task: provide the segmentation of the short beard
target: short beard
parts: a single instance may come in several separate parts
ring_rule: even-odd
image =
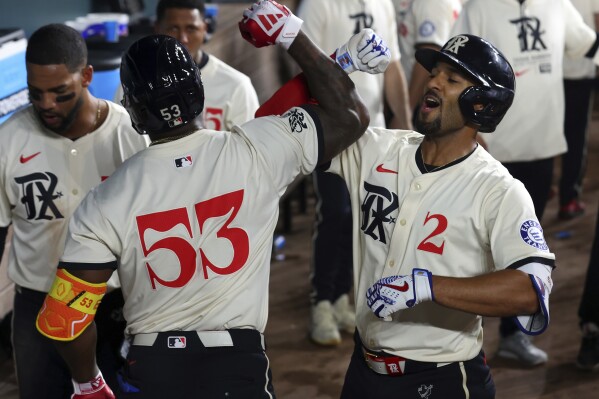
[[[422,121],[420,117],[418,117],[415,122],[416,131],[426,136],[435,136],[439,134],[441,130],[441,118],[437,118],[432,122],[429,123]]]
[[[83,104],[83,96],[80,96],[71,110],[64,118],[62,122],[58,127],[54,128],[48,126],[38,113],[38,116],[42,124],[48,129],[58,134],[62,134],[72,127],[73,124]]]

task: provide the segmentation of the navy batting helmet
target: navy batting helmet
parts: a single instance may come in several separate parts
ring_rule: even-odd
[[[204,104],[204,92],[199,70],[193,59],[185,47],[175,39],[169,36],[161,35],[152,35],[140,39],[131,45],[122,58],[120,73],[124,94],[124,105],[131,117],[133,126],[139,134],[161,135],[168,132],[172,129],[187,124],[202,112]]]
[[[430,71],[440,61],[448,63],[456,67],[479,84],[466,89],[459,97],[459,105],[465,119],[479,125],[480,132],[493,132],[511,105],[515,94],[515,76],[511,66],[503,54],[489,42],[477,36],[466,34],[460,34],[450,39],[440,51],[426,48],[417,50],[415,56],[417,61]],[[480,111],[474,108],[474,104],[480,104],[484,107]]]

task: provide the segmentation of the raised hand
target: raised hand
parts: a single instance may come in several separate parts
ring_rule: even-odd
[[[271,0],[262,0],[255,3],[243,12],[243,17],[238,25],[243,38],[256,47],[262,47],[270,45],[278,44],[288,49],[300,30],[303,21],[297,17],[285,6]]]
[[[391,314],[403,309],[408,309],[422,302],[435,300],[432,290],[432,275],[428,270],[416,268],[412,270],[412,275],[393,276],[386,277],[379,280],[367,290],[366,296],[368,305],[376,316],[387,321],[391,320]]]
[[[358,70],[372,74],[377,74],[385,71],[391,60],[390,52],[384,40],[371,29],[366,28],[351,37],[347,43],[345,43],[336,50],[334,57],[337,63],[348,73]]]

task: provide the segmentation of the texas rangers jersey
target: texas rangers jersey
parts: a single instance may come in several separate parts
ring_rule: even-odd
[[[466,159],[430,173],[424,173],[419,147],[423,136],[415,132],[369,128],[361,139],[334,159],[329,170],[342,176],[346,182],[351,196],[354,230],[353,246],[357,327],[364,344],[371,350],[382,350],[413,360],[433,362],[463,361],[474,358],[482,347],[481,317],[428,302],[395,313],[390,323],[376,317],[367,305],[365,293],[369,287],[381,278],[394,275],[409,275],[414,267],[424,268],[439,276],[470,277],[517,266],[530,259],[553,266],[555,257],[549,250],[534,211],[532,200],[521,182],[515,179],[480,146]]]
[[[59,257],[63,249],[69,220],[75,209],[89,190],[111,175],[124,160],[146,146],[146,140],[132,129],[129,115],[121,106],[107,101],[109,111],[106,119],[95,131],[74,141],[48,130],[38,120],[32,106],[17,113],[0,126],[0,226],[14,225],[8,269],[9,278],[18,285],[47,293],[55,277]]]
[[[263,332],[267,320],[269,268],[273,236],[278,217],[279,199],[298,173],[309,174],[318,161],[318,137],[316,125],[307,111],[302,108],[293,108],[282,116],[255,119],[228,132],[201,130],[179,140],[152,146],[131,158],[108,180],[89,193],[74,215],[61,264],[68,268],[117,267],[125,299],[124,314],[128,324],[126,331],[131,334],[176,330],[218,330],[234,328],[252,328]]]
[[[567,149],[563,128],[564,119],[563,64],[564,55],[573,58],[583,58],[596,40],[596,32],[586,25],[569,0],[528,0],[521,3],[514,0],[469,0],[464,6],[452,30],[452,34],[469,33],[485,38],[497,47],[506,57],[513,67],[516,77],[516,91],[513,103],[494,133],[484,135],[491,154],[501,162],[529,161],[549,158],[564,153]]]
[[[214,56],[204,52],[199,65],[205,98],[203,116],[204,126],[209,129],[230,131],[234,125],[239,125],[252,119],[259,106],[259,101],[255,90],[248,76],[238,71]],[[119,85],[114,101],[121,101],[123,94],[123,87]]]
[[[395,15],[391,0],[302,0],[297,11],[297,16],[303,20],[302,30],[327,54],[331,54],[350,37],[365,28],[372,28],[387,44],[391,54],[391,60],[400,60],[400,55],[397,39]],[[385,126],[384,109],[384,74],[353,73],[350,76],[370,113],[370,126]]]
[[[564,79],[595,79],[597,67],[591,59],[587,58],[571,59],[565,56],[563,66]],[[594,30],[598,29],[595,25],[595,14],[599,13],[599,0],[570,0],[574,6],[580,13],[585,23]]]
[[[417,46],[424,44],[437,45],[440,49],[450,37],[450,31],[462,7],[460,0],[392,0],[396,10],[400,52],[401,50],[401,62],[407,78],[410,79],[415,61],[415,50]]]

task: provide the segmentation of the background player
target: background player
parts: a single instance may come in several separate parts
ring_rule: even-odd
[[[518,90],[511,108],[494,135],[479,135],[479,141],[484,142],[490,154],[504,165],[513,176],[524,184],[533,201],[537,218],[542,220],[553,180],[553,169],[555,157],[566,152],[567,148],[564,132],[564,104],[563,63],[564,57],[581,59],[586,57],[599,64],[599,57],[596,50],[599,46],[598,33],[588,26],[569,0],[506,1],[502,0],[469,0],[465,4],[452,30],[453,35],[464,33],[473,34],[485,38],[501,49],[515,70]],[[502,318],[499,329],[500,337],[497,356],[515,360],[529,366],[545,363],[548,358],[544,351],[536,347],[511,319]],[[539,99],[543,100],[543,107],[538,107]]]
[[[401,62],[407,78],[410,108],[414,115],[425,88],[428,78],[428,72],[415,61],[414,53],[419,48],[430,48],[438,50],[446,43],[450,36],[451,28],[461,10],[461,0],[393,0],[397,18],[397,26],[399,47],[402,55]]]
[[[61,24],[51,24],[39,28],[29,38],[26,54],[27,80],[31,106],[15,114],[0,127],[0,225],[3,231],[12,223],[13,232],[8,264],[8,275],[16,285],[12,323],[13,331],[12,336],[17,379],[20,398],[66,398],[72,393],[69,371],[50,340],[39,334],[35,327],[35,318],[53,281],[59,257],[65,242],[68,223],[76,207],[88,191],[112,174],[125,159],[146,146],[145,140],[133,131],[129,116],[121,106],[94,97],[88,89],[93,77],[93,68],[87,64],[87,50],[84,40],[76,30]],[[116,369],[120,364],[118,354],[123,338],[124,322],[111,318],[111,304],[122,305],[120,289],[106,296],[106,302],[98,311],[99,347],[108,342],[107,351],[99,350],[99,361],[110,383],[116,382]],[[1,240],[0,251],[4,248],[4,239]]]
[[[530,334],[541,334],[549,323],[548,300],[552,286],[551,275],[555,257],[548,249],[530,197],[523,185],[513,177],[476,142],[477,132],[493,132],[513,101],[515,79],[513,70],[503,55],[489,43],[473,35],[459,35],[450,39],[440,51],[419,49],[415,58],[431,73],[417,120],[417,127],[423,134],[370,127],[358,141],[332,160],[329,170],[344,177],[350,190],[354,219],[354,281],[356,297],[356,343],[342,391],[342,398],[367,398],[392,397],[400,392],[407,397],[419,398],[427,394],[455,398],[493,398],[496,392],[482,349],[482,316],[517,316],[519,327]],[[285,86],[273,97],[286,97]]]
[[[312,247],[311,284],[312,282],[310,336],[313,342],[323,345],[338,345],[341,341],[340,331],[353,333],[355,326],[355,313],[349,297],[352,285],[352,248],[351,229],[352,223],[351,206],[346,185],[340,177],[317,169],[312,175],[316,200],[316,217]],[[331,53],[341,41],[364,28],[372,29],[387,41],[391,54],[391,62],[384,74],[352,74],[351,78],[369,110],[372,126],[387,126],[395,128],[411,128],[411,115],[408,104],[407,84],[400,61],[393,6],[390,0],[302,0],[298,9],[298,16],[304,20],[303,30],[319,47]],[[386,118],[385,108],[389,109],[391,117]]]
[[[74,217],[55,283],[56,288],[68,280],[74,289],[64,297],[53,289],[38,316],[38,329],[54,339],[70,367],[78,391],[90,393],[90,384],[99,390],[97,398],[112,398],[94,362],[93,303],[101,298],[104,280],[117,268],[126,298],[124,311],[132,344],[120,389],[144,398],[222,396],[270,398],[274,396],[262,333],[267,319],[269,261],[281,194],[299,173],[309,173],[317,164],[327,162],[361,135],[368,124],[368,113],[346,73],[299,31],[302,21],[276,2],[261,1],[245,12],[240,28],[244,37],[258,47],[279,42],[301,66],[319,106],[295,107],[283,116],[256,119],[224,133],[201,128],[203,93],[199,72],[189,53],[175,39],[165,36],[153,36],[139,40],[125,54],[121,70],[126,105],[137,132],[149,134],[153,144],[117,171],[111,178],[87,196]],[[351,37],[343,57],[348,64],[374,73],[389,63],[389,54],[371,31]],[[55,318],[68,321],[69,317],[87,320],[75,333],[58,327]],[[278,18],[278,31],[270,31],[261,24],[263,18]],[[73,302],[70,297],[81,291],[91,292]],[[186,348],[168,348],[178,338]],[[185,158],[192,164],[186,167],[179,159]]]
[[[233,68],[216,57],[201,49],[206,40],[208,26],[205,19],[206,13],[204,0],[160,0],[156,7],[156,21],[154,27],[155,33],[172,36],[184,45],[191,54],[200,69],[205,90],[205,105],[203,113],[203,123],[206,128],[217,130],[230,130],[236,124],[240,124],[253,118],[255,112],[259,105],[258,97],[249,77]],[[120,102],[122,98],[122,88],[116,96]]]

